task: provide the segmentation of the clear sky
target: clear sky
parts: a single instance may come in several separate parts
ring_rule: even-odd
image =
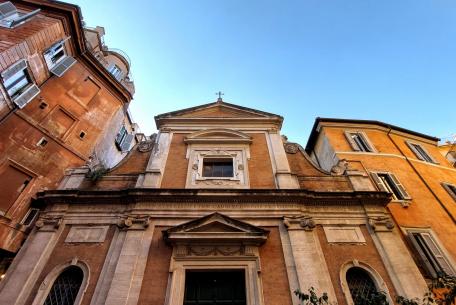
[[[81,7],[87,26],[105,26],[105,42],[109,47],[123,49],[131,59],[136,92],[131,108],[134,119],[145,133],[149,134],[155,131],[154,115],[215,101],[215,92],[220,90],[225,93],[225,101],[282,115],[285,119],[282,131],[290,140],[305,145],[316,116],[378,120],[449,140],[456,130],[456,2],[451,0],[197,0],[71,0]]]

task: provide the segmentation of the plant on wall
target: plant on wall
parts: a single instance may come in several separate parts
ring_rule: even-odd
[[[298,297],[300,301],[300,305],[327,305],[331,304],[327,301],[329,300],[327,293],[325,292],[320,296],[319,297],[315,291],[314,287],[310,287],[312,288],[308,289],[308,294],[306,293],[301,292],[299,288],[294,291],[294,294]]]
[[[421,300],[417,298],[412,299],[408,299],[399,295],[396,299],[396,302],[400,305],[456,305],[456,276],[441,276],[434,280],[431,284],[428,291],[425,294]]]

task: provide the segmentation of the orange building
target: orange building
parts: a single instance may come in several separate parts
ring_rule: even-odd
[[[78,6],[54,1],[29,1],[0,2],[0,84],[0,129],[3,135],[0,145],[0,270],[6,267],[9,258],[18,250],[25,236],[30,230],[30,225],[37,213],[37,209],[30,209],[31,200],[38,191],[56,188],[67,169],[84,165],[90,159],[93,163],[106,163],[108,167],[121,159],[134,141],[132,126],[126,110],[132,98],[134,87],[129,78],[129,61],[122,55],[108,49],[104,46],[86,43],[86,33],[91,32],[83,28],[81,13]],[[96,47],[103,49],[97,53]],[[123,128],[122,124],[129,125]]]
[[[185,305],[198,304],[250,305],[299,304],[294,292],[297,288],[304,292],[313,286],[319,295],[326,291],[332,304],[361,305],[374,293],[383,292],[392,305],[396,296],[421,297],[426,290],[426,282],[404,240],[403,232],[417,233],[416,242],[438,241],[443,255],[434,257],[445,271],[453,272],[451,233],[446,236],[439,229],[445,225],[452,230],[438,202],[430,202],[435,211],[418,209],[420,202],[405,198],[399,202],[389,203],[394,195],[386,188],[379,189],[362,162],[355,160],[339,160],[322,169],[298,144],[289,142],[280,134],[283,118],[278,115],[227,103],[220,98],[215,102],[155,116],[158,134],[149,140],[138,143],[118,165],[96,179],[87,178],[88,167],[77,168],[67,174],[57,190],[47,190],[38,194],[36,203],[42,210],[27,240],[0,284],[0,300],[8,304],[49,304],[52,300],[66,298],[69,304],[111,304]],[[429,219],[427,228],[419,227],[417,217],[430,218],[427,213],[435,213],[441,220],[440,226]],[[415,212],[415,218],[406,217],[407,227],[391,218],[397,213]],[[365,145],[379,149],[388,142],[366,141]],[[412,134],[415,140],[423,138],[429,152],[431,138]],[[446,170],[445,166],[432,165],[439,169]],[[402,181],[402,174],[397,171],[397,178]],[[406,191],[397,186],[403,196]],[[402,186],[409,189],[408,182]]]
[[[351,164],[364,168],[379,190],[390,192],[393,197],[387,207],[408,242],[409,248],[424,275],[429,278],[434,278],[440,273],[455,274],[454,261],[456,254],[456,188],[456,170],[451,162],[441,152],[438,143],[439,139],[378,121],[334,119],[328,118],[317,118],[305,150],[323,169],[328,169],[341,160],[345,160]]]

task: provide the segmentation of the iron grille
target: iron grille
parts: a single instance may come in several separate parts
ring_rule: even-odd
[[[363,269],[354,267],[348,270],[346,275],[347,281],[352,298],[355,305],[364,305],[377,291],[376,287],[373,281],[369,275]]]
[[[75,266],[71,266],[63,271],[55,281],[43,305],[73,305],[82,283],[83,277],[83,273],[80,268]]]

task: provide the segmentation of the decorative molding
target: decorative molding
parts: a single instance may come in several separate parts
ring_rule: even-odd
[[[299,144],[295,143],[285,142],[284,145],[285,152],[291,154],[296,154],[299,150]]]
[[[331,168],[331,175],[337,176],[341,176],[345,174],[348,168],[348,163],[346,159],[342,159],[338,161],[338,163]]]
[[[47,216],[43,215],[37,220],[35,224],[38,229],[39,230],[45,232],[52,232],[57,231],[57,230],[63,222],[63,216],[59,215],[60,216]]]
[[[143,141],[139,143],[137,149],[138,151],[143,153],[151,151],[154,147],[155,142],[151,140],[146,140],[148,141]]]
[[[315,222],[311,216],[303,215],[305,216],[290,217],[284,216],[283,221],[283,222],[285,226],[288,230],[299,230],[303,229],[306,231],[311,231],[316,227],[316,223]]]
[[[370,217],[368,218],[368,222],[371,228],[376,232],[391,232],[395,226],[392,220],[387,216],[380,216],[376,217]]]
[[[362,244],[366,244],[366,241],[361,230],[358,226],[327,226],[323,226],[323,227],[326,238],[329,243],[341,243]]]
[[[134,215],[130,215],[120,221],[118,225],[121,229],[128,230],[144,230],[149,227],[150,221],[150,216]]]

